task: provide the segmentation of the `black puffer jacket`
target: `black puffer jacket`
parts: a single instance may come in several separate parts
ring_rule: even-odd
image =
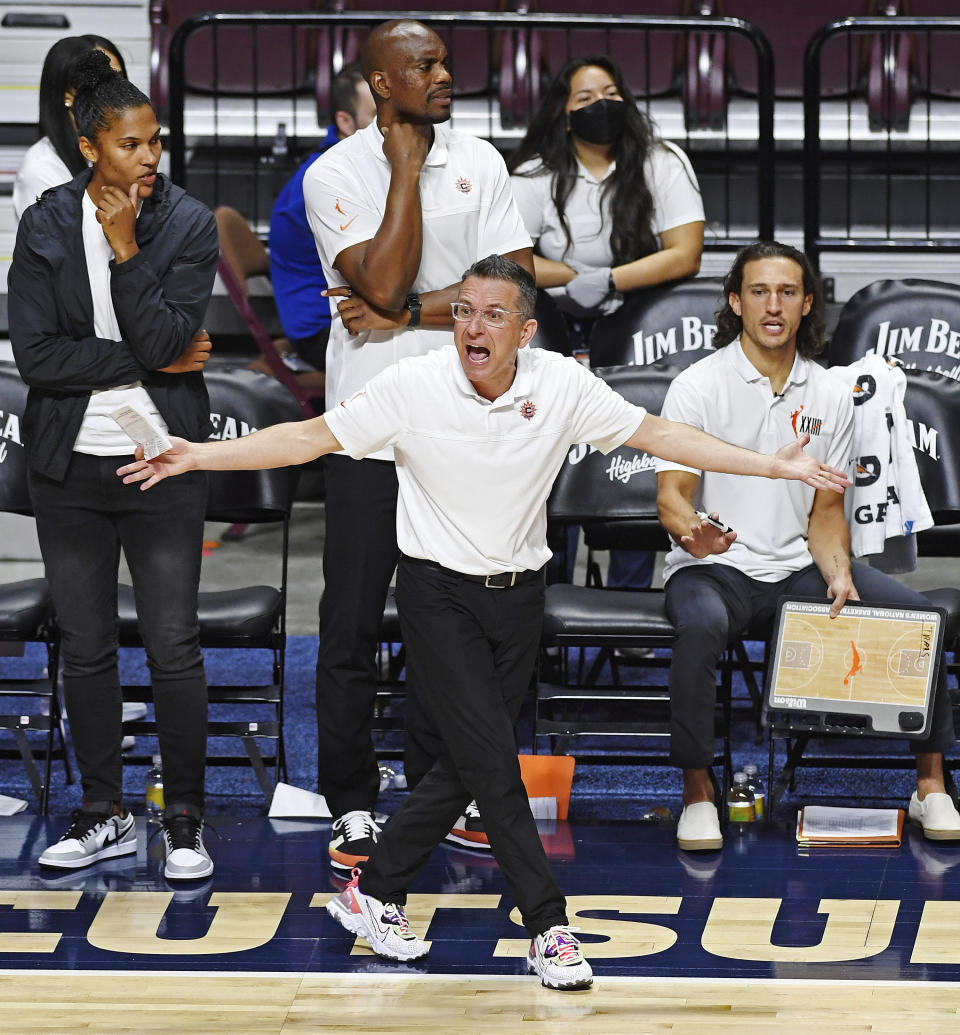
[[[68,183],[47,190],[22,216],[8,279],[9,329],[16,363],[30,391],[22,429],[29,468],[55,480],[63,480],[91,391],[141,381],[173,434],[195,441],[209,437],[209,401],[201,373],[167,374],[158,372],[183,352],[201,325],[212,292],[218,257],[216,221],[209,210],[163,176],[157,177],[152,195],[144,200],[136,230],[139,253],[120,265],[111,262],[111,296],[123,339],[119,343],[94,336],[92,302],[82,237],[82,196],[91,175],[85,170]]]

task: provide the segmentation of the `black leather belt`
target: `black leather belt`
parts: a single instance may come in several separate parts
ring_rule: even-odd
[[[492,589],[504,589],[535,581],[542,578],[543,569],[501,572],[484,576],[465,573],[450,569],[430,560],[419,558],[415,558],[404,555],[403,559],[410,563],[427,566],[448,575]]]

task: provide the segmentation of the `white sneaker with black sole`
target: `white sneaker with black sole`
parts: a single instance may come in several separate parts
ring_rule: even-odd
[[[417,960],[427,954],[429,947],[411,932],[403,908],[393,903],[384,903],[374,897],[360,892],[358,886],[359,870],[355,870],[351,881],[339,895],[329,900],[326,907],[329,914],[346,930],[365,939],[376,954],[401,962]]]
[[[165,852],[164,877],[169,880],[197,880],[210,876],[214,869],[214,864],[203,842],[203,832],[204,824],[202,818],[191,810],[183,810],[175,814],[163,816],[163,835]]]
[[[135,820],[132,814],[128,813],[124,816],[89,813],[78,809],[73,812],[71,826],[57,842],[49,846],[40,856],[38,861],[41,866],[63,869],[77,869],[101,860],[134,853],[138,850]]]
[[[332,867],[341,871],[349,872],[368,859],[378,841],[381,829],[370,812],[363,810],[354,810],[337,817],[333,822],[328,850]]]
[[[592,968],[582,955],[579,942],[568,925],[557,925],[532,939],[527,959],[529,972],[538,974],[544,987],[560,990],[572,990],[589,988],[593,982]]]

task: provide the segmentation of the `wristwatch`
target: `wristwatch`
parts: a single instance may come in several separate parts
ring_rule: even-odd
[[[422,302],[419,295],[412,293],[407,296],[405,304],[410,313],[410,319],[407,326],[413,328],[420,325]]]

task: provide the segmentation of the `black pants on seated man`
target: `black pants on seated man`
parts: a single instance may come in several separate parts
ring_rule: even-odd
[[[777,582],[763,582],[751,578],[728,564],[701,564],[678,570],[666,583],[666,608],[677,631],[669,675],[671,702],[671,762],[685,769],[709,768],[714,758],[714,711],[716,687],[715,669],[723,651],[753,626],[773,623],[779,597],[826,597],[823,576],[813,564]],[[929,607],[926,597],[878,570],[856,562],[852,566],[853,579],[862,600],[873,604]],[[941,665],[936,689],[929,738],[909,741],[914,753],[946,751],[955,741],[951,706],[947,690],[945,670]]]

